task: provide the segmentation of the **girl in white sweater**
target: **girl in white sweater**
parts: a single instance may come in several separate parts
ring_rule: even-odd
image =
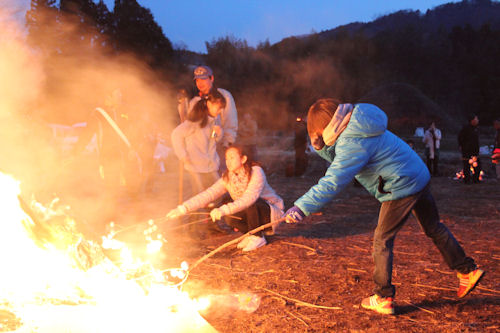
[[[192,190],[192,194],[199,193],[215,182],[219,177],[218,173],[219,165],[219,157],[216,150],[216,143],[222,138],[222,131],[220,125],[217,125],[216,121],[226,102],[224,97],[217,90],[195,103],[191,112],[187,115],[187,119],[174,129],[171,135],[172,143],[175,153],[190,176]]]
[[[231,200],[210,211],[210,215],[213,221],[219,220],[224,216],[230,215],[239,217],[241,220],[229,217],[225,219],[227,223],[239,231],[245,233],[271,221],[278,220],[283,214],[284,205],[282,200],[268,184],[263,170],[260,166],[249,159],[240,146],[235,145],[229,147],[225,152],[227,170],[222,177],[210,187],[177,207],[167,214],[167,218],[175,218],[205,206],[229,192]],[[254,250],[268,243],[264,236],[264,232],[260,232],[243,239],[237,246],[245,252]]]

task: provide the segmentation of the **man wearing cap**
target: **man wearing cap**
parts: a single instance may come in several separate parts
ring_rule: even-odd
[[[188,111],[192,110],[193,106],[203,97],[208,95],[212,89],[216,89],[223,95],[226,100],[226,106],[222,111],[220,115],[220,124],[223,130],[222,138],[219,144],[224,150],[235,142],[238,128],[238,124],[237,111],[234,100],[230,92],[224,89],[214,87],[214,76],[210,67],[206,66],[197,66],[194,71],[194,79],[200,95],[193,97],[190,101]],[[223,154],[219,157],[223,158]]]

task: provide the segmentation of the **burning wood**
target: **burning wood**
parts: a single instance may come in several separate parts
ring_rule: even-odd
[[[75,223],[63,210],[50,210],[37,203],[29,204],[20,197],[19,184],[9,176],[0,173],[0,200],[5,216],[0,234],[0,254],[4,272],[0,278],[0,306],[12,321],[19,317],[17,329],[22,322],[22,330],[42,332],[140,332],[177,332],[184,331],[211,332],[215,331],[196,311],[207,305],[193,300],[177,288],[168,285],[163,274],[148,263],[133,260],[133,264],[125,263],[116,264],[109,259],[100,245],[87,239],[77,231]],[[188,267],[170,270],[178,279]],[[0,328],[7,327],[2,322]]]

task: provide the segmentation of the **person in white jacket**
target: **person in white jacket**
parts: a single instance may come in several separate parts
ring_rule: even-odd
[[[435,122],[432,122],[429,128],[425,132],[423,140],[426,146],[426,150],[427,166],[431,175],[435,176],[439,175],[438,167],[439,157],[440,141],[442,137],[441,131],[436,127]]]
[[[194,80],[199,92],[199,96],[195,96],[189,101],[187,114],[189,114],[196,103],[205,96],[214,91],[220,92],[224,97],[226,101],[225,107],[223,109],[220,114],[220,124],[224,132],[219,144],[225,149],[236,141],[238,126],[238,122],[237,111],[233,97],[230,92],[224,89],[215,87],[214,82],[214,76],[210,67],[206,66],[198,66],[194,71]]]
[[[187,115],[187,119],[174,129],[171,135],[173,149],[179,160],[183,162],[184,169],[189,173],[192,187],[192,194],[201,192],[219,178],[218,172],[219,166],[219,157],[216,151],[216,143],[221,140],[223,131],[220,126],[216,124],[215,120],[225,106],[225,99],[219,92],[215,91],[199,101],[193,108],[193,110]]]
[[[167,218],[176,218],[199,208],[205,207],[210,203],[229,192],[231,199],[217,208],[211,209],[210,216],[214,222],[226,216],[226,223],[241,232],[245,233],[269,222],[282,218],[284,206],[283,201],[268,184],[264,171],[258,164],[250,160],[243,150],[241,146],[233,145],[227,149],[225,154],[227,169],[221,178],[209,188],[181,204],[167,214]],[[264,234],[273,232],[268,230],[245,237],[237,246],[245,252],[251,251],[267,244]]]

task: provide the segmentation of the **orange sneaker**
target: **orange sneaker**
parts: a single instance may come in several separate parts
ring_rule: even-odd
[[[457,291],[457,295],[460,299],[464,297],[474,289],[484,275],[484,271],[480,269],[476,269],[466,274],[457,273],[457,278],[458,276],[460,282],[459,287]]]
[[[364,308],[369,309],[382,314],[387,314],[391,315],[395,314],[394,306],[392,297],[381,297],[377,295],[373,295],[362,300],[361,306]]]

